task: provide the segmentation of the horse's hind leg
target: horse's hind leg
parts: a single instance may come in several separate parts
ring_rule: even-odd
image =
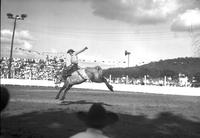
[[[106,85],[107,86],[109,90],[113,92],[114,90],[113,91],[113,86],[109,84],[105,77],[103,77],[102,80]]]
[[[55,98],[55,99],[59,99],[59,97],[61,93],[66,87],[65,83],[59,91]]]

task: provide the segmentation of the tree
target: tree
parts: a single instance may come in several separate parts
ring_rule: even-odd
[[[194,80],[199,83],[200,83],[200,72],[197,72],[194,76]]]
[[[164,77],[165,76],[169,77],[173,77],[173,78],[177,76],[179,74],[176,72],[171,70],[165,69],[161,71],[160,77]]]

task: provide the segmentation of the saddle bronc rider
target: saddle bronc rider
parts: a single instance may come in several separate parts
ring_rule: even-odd
[[[78,62],[78,54],[79,54],[88,49],[86,46],[85,48],[84,48],[81,50],[76,52],[72,49],[70,49],[66,52],[70,55],[70,65],[66,67],[65,66],[62,73],[62,77],[64,80],[69,76],[75,71],[79,69]]]

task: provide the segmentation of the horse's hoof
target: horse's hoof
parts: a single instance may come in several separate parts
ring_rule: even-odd
[[[61,99],[60,104],[65,104],[65,102],[66,101],[62,100]]]
[[[61,104],[61,102],[57,100],[57,101],[54,102],[57,104]]]
[[[64,101],[65,98],[63,96],[60,100],[60,101]]]
[[[57,97],[56,95],[55,99],[59,99],[58,95]]]

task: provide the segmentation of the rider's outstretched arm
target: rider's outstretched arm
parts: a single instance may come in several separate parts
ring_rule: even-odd
[[[86,46],[85,48],[84,48],[81,50],[75,53],[75,55],[77,55],[88,49]]]

